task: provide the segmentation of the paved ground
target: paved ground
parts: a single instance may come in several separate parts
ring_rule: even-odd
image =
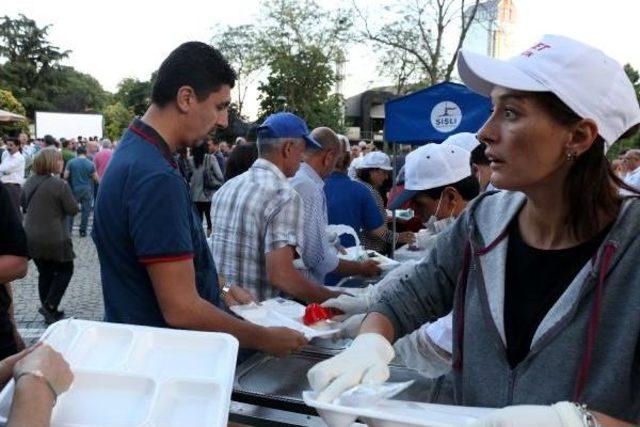
[[[62,300],[60,308],[65,311],[65,315],[83,319],[100,320],[103,316],[103,305],[100,281],[99,264],[95,247],[90,236],[79,238],[77,227],[73,233],[73,243],[76,256],[74,263],[74,273],[66,293]],[[47,327],[37,310],[40,304],[38,296],[37,283],[38,273],[34,263],[30,261],[28,274],[24,279],[13,282],[15,316],[18,328],[26,343],[33,343]]]

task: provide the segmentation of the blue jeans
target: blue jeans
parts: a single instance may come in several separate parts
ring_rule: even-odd
[[[81,215],[80,230],[79,230],[81,234],[86,234],[88,225],[89,215],[91,210],[93,197],[92,194],[92,190],[88,190],[80,192],[74,192],[74,196],[76,200],[81,206]],[[69,220],[69,226],[71,231],[73,227],[74,217],[75,216],[71,216]]]

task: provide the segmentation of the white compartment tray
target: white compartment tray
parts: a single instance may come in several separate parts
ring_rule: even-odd
[[[328,337],[333,335],[339,331],[339,324],[330,320],[318,323],[312,327],[304,325],[302,318],[305,312],[305,306],[294,301],[281,298],[273,298],[262,302],[258,304],[253,303],[244,305],[231,306],[230,309],[239,316],[255,324],[267,327],[287,327],[298,331],[304,334],[306,338],[311,339],[318,337]]]
[[[51,427],[170,427],[217,427],[225,426],[227,421],[239,342],[228,334],[187,331],[67,319],[51,325],[41,339],[63,354],[69,363],[74,374],[74,380],[70,389],[60,397],[52,414]],[[0,421],[6,422],[15,386],[13,380],[0,392]]]
[[[329,403],[319,402],[314,398],[315,393],[306,390],[303,394],[304,403],[309,406],[315,408],[329,427],[346,427],[351,425],[356,419],[360,419],[370,427],[461,427],[470,425],[481,417],[495,409],[489,408],[468,407],[393,400],[383,400],[372,407],[352,407]]]

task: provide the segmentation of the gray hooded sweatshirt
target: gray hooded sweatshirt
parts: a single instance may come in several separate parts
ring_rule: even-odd
[[[482,194],[472,203],[451,227],[440,235],[432,252],[390,292],[384,294],[371,311],[383,314],[394,324],[396,339],[454,310],[453,331],[453,362],[456,404],[472,406],[497,407],[522,404],[548,405],[563,400],[584,402],[591,409],[631,422],[638,422],[640,413],[640,198],[626,198],[617,219],[592,260],[585,265],[539,325],[526,358],[512,370],[507,362],[504,317],[504,286],[508,240],[507,228],[526,201],[522,193],[502,191]]]

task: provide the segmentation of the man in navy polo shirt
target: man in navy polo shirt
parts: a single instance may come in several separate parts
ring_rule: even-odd
[[[241,346],[280,355],[287,354],[307,343],[304,337],[296,331],[284,328],[263,328],[238,319],[217,308],[221,295],[228,304],[248,302],[250,297],[238,287],[225,285],[219,290],[216,269],[207,247],[202,225],[193,207],[188,185],[180,173],[173,158],[175,151],[201,141],[213,129],[227,126],[230,91],[235,82],[235,73],[217,50],[204,43],[188,42],[175,49],[160,66],[151,94],[152,103],[141,119],[135,119],[123,136],[103,177],[95,208],[93,236],[100,260],[106,320],[113,322],[230,333],[238,338]]]
[[[342,224],[351,226],[358,233],[364,230],[368,230],[383,236],[386,227],[384,220],[370,191],[362,184],[350,179],[347,173],[351,159],[350,152],[344,152],[337,162],[334,170],[325,181],[324,191],[327,199],[328,224]],[[343,234],[340,238],[343,247],[350,247],[356,245],[353,237]]]

